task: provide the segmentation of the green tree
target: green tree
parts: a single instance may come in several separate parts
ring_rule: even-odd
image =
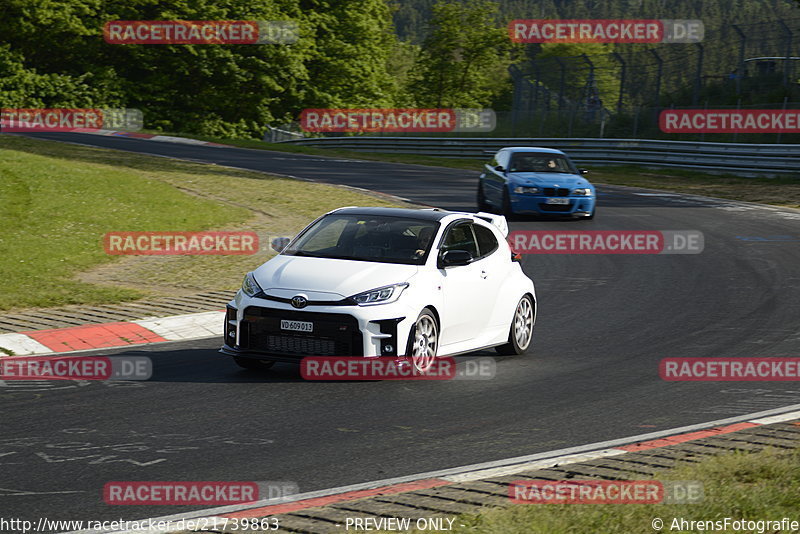
[[[397,98],[398,85],[389,71],[389,63],[397,43],[392,24],[392,11],[385,0],[301,0],[300,4],[304,17],[303,22],[309,29],[309,56],[305,63],[310,82],[303,102],[306,107],[391,107]]]
[[[505,71],[498,73],[498,66],[508,66],[511,46],[505,26],[500,26],[496,18],[498,3],[486,0],[470,0],[464,3],[451,0],[441,0],[434,5],[431,18],[431,29],[422,46],[410,89],[418,105],[429,107],[482,107],[490,105],[499,92],[497,77],[509,77]]]

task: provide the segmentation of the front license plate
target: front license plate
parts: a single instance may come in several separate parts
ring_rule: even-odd
[[[305,332],[313,332],[313,322],[294,321],[286,320],[281,320],[281,329],[284,330],[296,331]]]
[[[564,205],[568,205],[570,201],[566,198],[549,198],[546,200],[546,204]]]

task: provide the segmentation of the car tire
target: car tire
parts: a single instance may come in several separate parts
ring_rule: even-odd
[[[524,295],[519,301],[515,311],[509,331],[509,338],[506,344],[495,347],[497,353],[503,355],[520,355],[525,353],[530,347],[533,332],[534,302],[530,295]]]
[[[439,331],[439,326],[435,316],[430,308],[425,307],[418,317],[410,334],[407,353],[410,357],[415,372],[424,374],[430,370],[434,363],[438,349]]]
[[[502,203],[502,207],[501,214],[507,217],[513,216],[513,211],[511,205],[510,196],[506,187],[505,186],[503,190]]]
[[[478,211],[486,212],[489,211],[490,207],[486,201],[485,194],[483,188],[483,183],[479,180],[477,188],[477,205]]]
[[[236,364],[243,368],[251,370],[265,370],[271,368],[275,362],[264,360],[260,360],[248,358],[238,357],[234,356],[233,358]]]

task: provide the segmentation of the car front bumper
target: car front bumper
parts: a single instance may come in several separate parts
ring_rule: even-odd
[[[232,356],[280,362],[298,362],[305,356],[361,356],[365,357],[392,356],[405,356],[409,334],[419,313],[398,302],[368,306],[310,306],[299,310],[286,303],[246,296],[240,291],[234,300],[228,304],[225,318],[224,343],[221,352]],[[288,330],[282,327],[281,321],[291,321],[297,323],[311,323],[312,330],[308,332]]]
[[[595,196],[588,196],[550,197],[535,195],[511,193],[510,198],[513,213],[548,215],[559,215],[588,216],[593,212],[596,200]],[[547,204],[548,198],[557,198],[560,200],[568,200],[570,204]]]

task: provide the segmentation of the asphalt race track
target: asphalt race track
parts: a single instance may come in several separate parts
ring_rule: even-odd
[[[155,364],[153,380],[136,383],[64,382],[4,384],[0,389],[3,407],[0,443],[0,508],[22,518],[79,519],[139,519],[192,509],[176,507],[106,506],[102,499],[102,487],[108,481],[189,480],[295,481],[303,492],[580,445],[800,403],[800,388],[790,382],[666,382],[659,379],[658,362],[665,357],[800,356],[800,212],[600,185],[598,215],[594,221],[512,221],[512,230],[539,229],[624,230],[700,230],[705,235],[705,251],[698,255],[527,255],[523,266],[536,283],[540,312],[531,353],[521,357],[498,357],[496,379],[481,381],[304,382],[295,367],[279,365],[266,374],[242,370],[217,351],[220,339],[169,343],[102,353],[150,356]],[[37,134],[33,137],[184,158],[367,188],[442,207],[474,210],[475,172],[240,149],[205,147],[79,134]]]

